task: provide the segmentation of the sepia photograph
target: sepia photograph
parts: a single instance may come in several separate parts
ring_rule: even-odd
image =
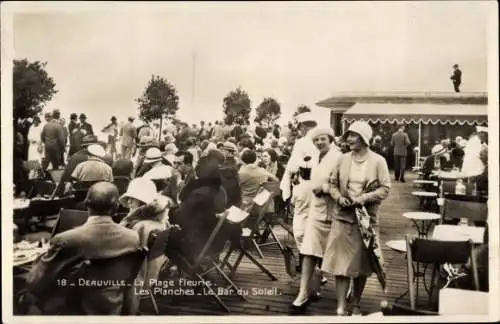
[[[498,5],[495,1],[183,2],[8,2],[1,3],[2,193],[2,315],[4,323],[165,322],[376,322],[413,321],[490,322],[500,320],[500,279],[498,149]]]

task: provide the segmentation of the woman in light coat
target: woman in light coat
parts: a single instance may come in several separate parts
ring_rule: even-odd
[[[319,153],[313,163],[310,185],[308,194],[310,195],[310,205],[307,219],[305,223],[305,228],[303,242],[300,248],[300,252],[303,257],[300,286],[298,295],[292,304],[292,309],[300,312],[304,311],[310,299],[310,284],[317,264],[321,263],[324,253],[331,226],[334,201],[328,194],[328,181],[331,173],[341,155],[340,151],[333,142],[334,138],[333,130],[329,128],[318,127],[312,131],[311,138]]]
[[[355,208],[364,205],[370,217],[370,226],[378,235],[378,210],[381,203],[388,196],[391,186],[389,170],[385,159],[368,148],[372,134],[372,129],[366,122],[356,121],[349,128],[343,138],[345,142],[349,144],[350,152],[341,156],[332,173],[329,183],[329,193],[336,203],[333,215],[332,225],[322,264],[322,270],[335,276],[337,299],[337,315],[346,315],[346,299],[351,277],[353,280],[352,315],[361,315],[359,304],[368,276],[373,273],[368,252],[363,242],[357,220]]]

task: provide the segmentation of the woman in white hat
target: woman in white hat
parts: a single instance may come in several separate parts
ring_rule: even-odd
[[[316,160],[313,162],[309,192],[311,196],[307,219],[305,221],[305,228],[303,242],[300,248],[300,253],[303,257],[300,286],[298,295],[292,304],[292,309],[298,311],[303,311],[310,300],[310,284],[317,264],[321,263],[325,250],[328,237],[331,229],[333,208],[335,203],[329,195],[329,188],[327,184],[331,173],[341,155],[340,151],[334,143],[334,134],[332,129],[327,127],[318,127],[312,130],[311,138],[319,153]]]
[[[122,225],[133,230],[137,231],[142,246],[147,247],[150,236],[153,231],[157,232],[166,230],[171,227],[168,221],[169,199],[157,193],[155,184],[151,180],[143,178],[136,178],[131,181],[128,187],[127,192],[120,197],[119,202],[124,206],[129,209],[129,214],[119,223]],[[161,255],[154,259],[146,261],[143,265],[137,278],[137,282],[141,282],[147,285],[150,279],[157,279],[161,267],[167,260],[166,255]],[[133,306],[138,309],[138,304]]]
[[[435,177],[433,176],[434,172],[446,169],[449,165],[449,164],[445,156],[447,152],[446,148],[440,144],[436,144],[431,150],[431,154],[424,162],[422,169],[423,177],[427,180]]]
[[[365,121],[355,121],[343,136],[343,140],[349,145],[350,152],[342,155],[332,171],[328,187],[328,192],[335,202],[331,229],[322,264],[322,270],[335,276],[337,299],[337,315],[347,315],[346,298],[351,278],[353,278],[352,315],[361,315],[360,301],[367,279],[373,272],[369,258],[365,248],[357,222],[355,208],[361,206],[365,207],[370,217],[370,225],[378,238],[378,217],[377,213],[381,203],[388,196],[391,186],[391,179],[386,161],[383,157],[369,149],[369,145],[372,134],[372,128]]]

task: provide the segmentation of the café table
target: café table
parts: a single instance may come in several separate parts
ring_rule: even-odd
[[[411,220],[414,224],[418,232],[418,236],[421,238],[427,237],[430,229],[434,222],[441,219],[441,215],[436,213],[424,212],[407,212],[403,213],[403,217]]]
[[[486,292],[477,291],[452,288],[442,288],[439,293],[439,314],[442,315],[489,315],[489,294]]]
[[[425,206],[429,207],[432,201],[438,197],[438,195],[436,192],[424,191],[414,191],[413,190],[412,195],[420,199],[419,209],[420,208],[424,210]]]
[[[13,259],[13,267],[23,267],[30,264],[35,261],[38,257],[47,251],[49,247],[48,243],[32,242],[32,243],[25,241],[24,241],[14,244]]]
[[[455,180],[460,179],[466,177],[461,172],[455,171],[441,171],[436,173],[437,177],[442,180]]]
[[[485,227],[465,226],[442,224],[439,225],[435,226],[432,235],[432,239],[436,240],[447,241],[464,241],[471,240],[475,244],[484,244],[484,237]]]

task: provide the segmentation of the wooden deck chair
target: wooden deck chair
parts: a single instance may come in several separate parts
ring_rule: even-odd
[[[236,271],[243,258],[246,257],[271,279],[272,281],[278,280],[276,276],[253,256],[249,251],[249,245],[253,245],[257,250],[257,251],[262,257],[262,252],[255,239],[257,232],[258,234],[260,224],[270,203],[271,195],[260,207],[255,201],[250,208],[250,211],[256,215],[256,217],[249,217],[250,224],[248,224],[249,227],[244,228],[241,239],[237,242],[232,242],[231,246],[222,261],[222,267],[227,266],[231,270],[229,277],[233,278]],[[229,259],[233,252],[237,251],[240,252],[233,265],[229,264]]]
[[[415,310],[417,297],[414,285],[415,272],[413,266],[413,262],[417,262],[423,264],[427,264],[432,266],[432,280],[430,290],[429,305],[438,306],[441,267],[445,264],[466,264],[471,261],[473,281],[475,290],[479,290],[479,283],[477,265],[472,241],[441,241],[416,238],[412,238],[408,235],[406,236],[407,256],[407,279],[410,302],[411,309]]]
[[[166,230],[162,231],[152,231],[148,239],[148,251],[147,262],[151,261],[161,256],[165,255],[165,251],[167,244],[170,230]],[[148,270],[147,276],[144,280],[144,286],[141,288],[149,292],[144,298],[149,298],[151,301],[156,315],[160,315],[159,312],[156,300],[150,286],[149,285],[150,279],[158,279],[159,271],[162,267],[158,267],[158,272],[153,274]]]
[[[223,270],[217,258],[209,254],[210,251],[219,234],[222,227],[228,220],[228,211],[218,215],[218,221],[215,227],[212,231],[208,239],[200,253],[196,257],[194,262],[189,261],[187,257],[177,252],[171,261],[175,264],[185,273],[197,281],[201,282],[204,286],[209,294],[223,310],[229,313],[231,311],[228,307],[210,284],[209,285],[210,280],[206,277],[208,273],[215,271],[223,277],[224,279],[235,292],[241,292],[241,290]],[[246,298],[241,294],[237,294],[242,300],[246,301]]]
[[[124,296],[123,306],[121,315],[136,315],[137,310],[135,309],[134,304],[131,299],[134,298],[134,282],[147,256],[148,252],[147,248],[141,248],[137,250],[114,258],[104,259],[91,259],[89,265],[86,266],[82,276],[86,280],[98,280],[113,282],[124,282],[120,289]],[[79,287],[80,293],[86,295],[85,301],[92,303],[91,295],[100,292],[92,287]],[[92,309],[95,306],[98,310],[98,305],[91,305]],[[93,315],[102,315],[97,313]]]
[[[87,211],[83,211],[70,209],[61,209],[55,225],[52,230],[51,237],[54,237],[55,235],[66,231],[82,225],[88,220],[89,214]]]

